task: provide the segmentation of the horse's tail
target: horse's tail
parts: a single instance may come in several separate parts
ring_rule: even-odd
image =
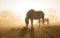
[[[25,21],[27,27],[28,27],[29,21],[29,20],[26,16]]]

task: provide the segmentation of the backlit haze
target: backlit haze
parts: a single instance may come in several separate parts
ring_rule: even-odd
[[[26,13],[29,11],[27,10],[33,9],[37,10],[35,11],[42,10],[44,12],[45,16],[45,18],[49,18],[50,23],[54,23],[52,22],[57,23],[55,22],[59,23],[60,21],[60,0],[0,0],[0,13],[7,12],[8,11],[11,17],[9,19],[9,15],[7,14],[8,17],[1,17],[1,13],[0,16],[0,21],[1,19],[0,23],[1,21],[0,25],[12,25],[10,26],[17,25],[24,25],[25,24],[24,19],[25,21]],[[2,16],[4,16],[3,13]],[[36,22],[35,20],[34,22]]]

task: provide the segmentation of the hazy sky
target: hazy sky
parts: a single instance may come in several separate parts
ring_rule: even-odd
[[[0,11],[3,10],[11,10],[15,12],[15,13],[17,17],[19,13],[21,16],[20,18],[24,19],[27,11],[30,9],[41,10],[43,10],[45,14],[45,17],[48,17],[48,12],[47,11],[52,8],[52,9],[56,9],[58,12],[60,9],[60,0],[0,0]]]

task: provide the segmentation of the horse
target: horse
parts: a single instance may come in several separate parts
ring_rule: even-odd
[[[49,24],[49,19],[48,18],[44,18],[44,22],[48,22],[46,23]]]
[[[27,12],[25,20],[26,26],[27,27],[28,27],[29,21],[30,19],[31,23],[31,27],[33,27],[33,20],[39,20],[39,28],[40,26],[40,21],[41,17],[43,21],[42,23],[44,24],[44,12],[42,11],[36,11],[33,9],[31,9]]]
[[[44,23],[47,22],[45,23],[49,24],[49,19],[48,18],[44,18]],[[39,21],[42,22],[42,20]],[[37,23],[39,22],[38,20]]]

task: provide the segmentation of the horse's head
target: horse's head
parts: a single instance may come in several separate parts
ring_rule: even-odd
[[[25,21],[27,27],[29,23],[29,20],[26,16]]]

